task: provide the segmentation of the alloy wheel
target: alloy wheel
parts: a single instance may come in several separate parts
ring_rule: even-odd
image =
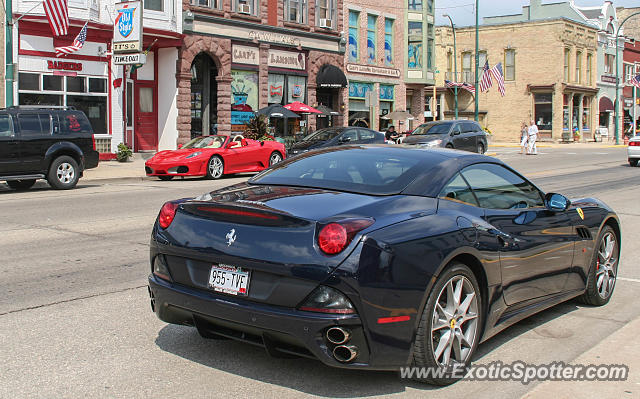
[[[277,153],[273,153],[270,158],[269,162],[269,166],[271,166],[278,163],[282,161],[282,157]]]
[[[209,172],[212,177],[216,179],[222,176],[223,172],[223,164],[220,158],[216,156],[211,158],[209,162]]]
[[[56,175],[59,181],[64,184],[68,184],[73,181],[75,175],[75,171],[73,166],[70,163],[64,162],[57,167]]]
[[[597,290],[601,298],[606,299],[611,295],[616,281],[617,266],[618,256],[617,257],[618,249],[615,235],[609,231],[603,236],[598,248],[596,272],[596,284]]]
[[[460,274],[451,278],[443,287],[439,294],[432,313],[431,337],[432,341],[432,353],[436,362],[442,366],[450,366],[456,363],[465,364],[471,355],[478,327],[478,297],[470,280]]]

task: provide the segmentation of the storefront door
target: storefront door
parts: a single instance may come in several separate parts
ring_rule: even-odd
[[[135,138],[135,151],[153,151],[157,150],[158,141],[157,124],[158,119],[155,101],[155,84],[152,82],[145,82],[137,81],[135,85],[135,126],[134,130]]]

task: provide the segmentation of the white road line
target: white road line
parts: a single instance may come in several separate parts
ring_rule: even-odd
[[[617,277],[617,280],[623,281],[632,282],[640,283],[640,279],[627,278],[623,277]]]

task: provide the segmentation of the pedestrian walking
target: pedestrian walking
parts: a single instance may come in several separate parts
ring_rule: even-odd
[[[528,154],[537,155],[537,148],[536,143],[538,131],[538,129],[536,125],[534,120],[530,120],[530,125],[528,128]]]
[[[527,151],[528,131],[527,123],[523,121],[521,124],[521,143],[520,141],[521,149],[520,154],[525,154],[529,151]]]

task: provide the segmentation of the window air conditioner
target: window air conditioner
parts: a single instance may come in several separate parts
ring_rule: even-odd
[[[238,12],[244,14],[251,14],[251,8],[249,4],[239,4],[239,7]]]
[[[332,27],[332,21],[331,19],[321,18],[319,20],[319,27],[323,28],[327,28],[331,29]]]

